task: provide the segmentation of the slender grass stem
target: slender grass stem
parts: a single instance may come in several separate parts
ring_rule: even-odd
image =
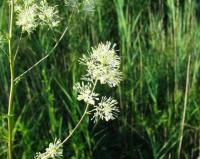
[[[13,125],[13,104],[14,88],[14,63],[12,51],[12,38],[13,22],[13,18],[14,4],[14,0],[11,0],[9,5],[10,9],[10,19],[9,30],[8,45],[9,57],[10,73],[10,90],[9,95],[8,112],[8,159],[12,159],[12,146],[13,148],[12,141]]]
[[[191,59],[190,54],[188,58],[187,73],[186,82],[185,91],[184,104],[184,108],[182,116],[181,127],[180,137],[179,142],[178,153],[178,157],[177,159],[181,158],[180,157],[181,147],[182,146],[183,134],[185,122],[186,111],[187,107],[188,96],[189,82],[190,67],[190,63]]]

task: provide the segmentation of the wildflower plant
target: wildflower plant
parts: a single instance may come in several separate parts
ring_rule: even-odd
[[[7,127],[8,133],[8,154],[7,152],[8,159],[12,159],[13,143],[13,134],[14,122],[13,118],[14,110],[14,103],[15,89],[16,89],[15,85],[17,85],[20,79],[50,56],[50,55],[57,47],[64,36],[68,29],[68,26],[66,26],[59,39],[57,39],[55,44],[53,48],[42,58],[17,77],[15,75],[15,60],[18,55],[20,42],[22,38],[22,33],[28,33],[29,35],[40,26],[47,26],[52,29],[60,24],[60,17],[56,5],[52,6],[45,0],[37,1],[39,0],[8,0],[9,12],[9,24],[6,42],[8,46],[8,50],[4,53],[8,56],[10,76],[10,86],[8,104],[8,111],[7,115],[8,121]],[[15,49],[13,34],[13,30],[16,28],[15,25],[21,29],[21,35],[19,39],[15,39],[15,41],[19,41]],[[49,145],[49,149],[45,149],[48,153],[57,143],[56,141],[53,145],[51,144]],[[5,51],[2,48],[1,51]],[[1,46],[3,43],[1,41]]]
[[[112,97],[108,97],[104,96],[100,97],[100,94],[95,92],[95,89],[98,83],[102,84],[106,84],[111,87],[114,87],[118,85],[122,79],[122,74],[120,71],[120,57],[116,53],[114,49],[115,45],[111,46],[111,42],[104,43],[100,43],[97,47],[93,48],[91,53],[87,56],[83,55],[83,57],[79,59],[80,64],[86,65],[87,69],[87,75],[83,76],[82,81],[75,84],[73,88],[78,93],[77,100],[80,101],[84,101],[86,105],[85,111],[79,121],[74,128],[70,133],[62,142],[59,139],[57,142],[51,143],[44,153],[36,153],[35,159],[52,159],[58,157],[62,157],[62,146],[73,134],[77,129],[86,115],[92,114],[93,117],[91,119],[95,123],[99,120],[103,120],[107,122],[115,119],[118,117],[119,109],[117,105],[119,103]],[[115,72],[114,75],[110,75],[110,72]],[[90,67],[92,67],[92,71]]]
[[[83,120],[85,116],[89,114],[94,114],[91,118],[96,123],[99,119],[107,121],[114,120],[118,115],[119,109],[117,106],[117,101],[112,97],[101,96],[99,92],[98,94],[95,89],[98,84],[106,84],[110,87],[115,87],[119,84],[122,79],[122,74],[119,69],[120,69],[120,58],[117,54],[114,48],[116,46],[111,44],[111,42],[107,42],[105,43],[101,43],[97,46],[92,49],[88,56],[84,55],[79,61],[82,65],[86,66],[86,74],[82,76],[82,81],[77,83],[73,88],[78,93],[77,100],[85,102],[86,106],[84,111],[80,119],[74,128],[64,140],[56,139],[46,148],[44,152],[40,152],[36,153],[35,159],[47,159],[62,158],[63,154],[63,144],[72,136],[79,126]],[[40,26],[46,26],[52,29],[60,24],[62,18],[60,18],[58,9],[56,5],[51,5],[45,0],[38,1],[36,0],[9,0],[9,29],[8,35],[5,41],[7,41],[8,47],[6,54],[8,58],[10,74],[10,86],[8,104],[8,111],[7,115],[8,121],[8,154],[7,152],[8,159],[13,159],[13,150],[14,114],[14,99],[16,86],[21,79],[23,77],[34,68],[37,66],[50,56],[51,53],[56,49],[60,42],[63,38],[68,29],[68,25],[67,25],[52,49],[43,57],[30,67],[21,74],[15,77],[15,60],[18,55],[19,47],[23,32],[29,35]],[[21,28],[21,35],[18,41],[17,46],[14,45],[13,32],[15,25]],[[90,0],[83,0],[83,3],[78,2],[78,7],[83,7],[84,6],[90,10],[94,7],[94,1]],[[4,38],[0,35],[0,48],[4,43]],[[69,18],[69,23],[73,14],[73,13]]]
[[[83,57],[79,60],[81,65],[85,65],[87,69],[87,73],[82,77],[82,80],[86,82],[89,87],[85,87],[85,85],[80,86],[79,82],[75,87],[75,88],[79,94],[77,99],[80,100],[84,100],[88,105],[88,99],[90,99],[90,103],[93,107],[91,111],[89,112],[94,112],[93,118],[95,122],[99,119],[105,120],[107,121],[115,119],[117,116],[117,112],[119,112],[119,110],[116,105],[117,105],[117,101],[111,97],[105,97],[105,96],[101,98],[100,103],[99,100],[99,94],[93,92],[98,81],[101,84],[106,84],[110,87],[113,87],[118,86],[122,79],[122,74],[119,69],[120,69],[120,58],[116,53],[114,49],[115,45],[112,46],[110,41],[105,43],[101,43],[96,47],[92,48],[92,50],[89,54],[89,56],[83,55]],[[93,85],[93,89],[92,90],[91,85]]]

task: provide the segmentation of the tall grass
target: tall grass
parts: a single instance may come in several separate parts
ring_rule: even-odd
[[[14,158],[33,158],[36,152],[44,148],[54,137],[63,137],[74,128],[85,107],[78,106],[72,87],[78,80],[83,70],[78,64],[77,59],[92,46],[101,41],[111,40],[117,43],[117,47],[122,58],[123,81],[120,87],[108,93],[120,98],[120,116],[118,120],[108,123],[99,123],[95,125],[87,118],[77,132],[64,147],[64,158],[79,159],[105,158],[136,159],[197,159],[200,154],[200,66],[200,17],[199,2],[190,0],[168,0],[164,1],[160,0],[101,0],[93,13],[78,12],[74,14],[69,24],[68,30],[57,48],[46,60],[26,74],[19,82],[15,93],[14,126]],[[59,5],[60,11],[63,15],[63,25],[54,32],[44,32],[45,29],[36,30],[31,36],[23,35],[15,68],[15,74],[20,75],[53,47],[55,38],[62,32],[72,10],[62,5],[64,1],[52,1],[52,3]],[[0,158],[6,158],[7,126],[7,102],[10,82],[9,67],[6,55],[1,51],[0,56],[0,145]],[[7,30],[8,22],[8,10],[6,0],[1,0],[0,5],[0,31]],[[16,47],[20,36],[19,31],[15,29],[13,42]],[[103,91],[99,87],[99,92]]]

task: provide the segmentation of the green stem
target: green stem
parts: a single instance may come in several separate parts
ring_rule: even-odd
[[[9,95],[8,112],[8,159],[12,159],[12,146],[13,148],[12,141],[13,124],[13,104],[14,88],[14,63],[12,53],[12,36],[13,22],[13,18],[14,4],[14,0],[11,0],[10,3],[10,16],[9,33],[8,43],[9,51],[9,58],[10,74],[10,91]]]
[[[62,145],[72,136],[81,123],[84,118],[88,113],[89,104],[87,104],[84,112],[79,121],[74,128],[70,133],[63,141],[61,144]],[[92,92],[93,93],[94,92],[97,82],[97,81],[96,79],[93,87]]]
[[[70,133],[62,142],[62,143],[59,144],[57,148],[61,147],[64,143],[68,141],[68,140],[74,133],[80,125],[86,115],[88,114],[89,104],[87,104],[83,114],[80,119],[76,125]],[[47,158],[52,155],[53,152],[54,154],[54,151],[50,152],[49,154],[49,152],[44,154],[45,158]],[[92,93],[93,93],[96,87],[97,81],[96,79],[95,82],[93,86]]]
[[[89,104],[87,104],[84,112],[79,121],[74,128],[70,133],[63,141],[61,144],[62,145],[73,135],[75,131],[79,126],[83,120],[87,113],[89,106]]]
[[[49,52],[49,53],[42,58],[38,61],[25,71],[14,79],[14,82],[17,82],[19,80],[25,75],[29,72],[34,68],[37,66],[49,57],[55,50],[59,44],[60,42],[63,38],[68,29],[68,25],[63,32],[61,36],[54,46]]]

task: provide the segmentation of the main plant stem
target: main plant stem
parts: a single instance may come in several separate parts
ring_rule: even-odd
[[[12,159],[12,146],[13,148],[12,142],[13,126],[13,104],[14,88],[14,63],[12,51],[12,36],[13,22],[13,18],[14,4],[14,0],[11,0],[9,6],[10,4],[10,18],[9,31],[8,44],[9,50],[8,48],[9,54],[9,58],[10,74],[10,91],[9,95],[8,112],[8,159]]]

